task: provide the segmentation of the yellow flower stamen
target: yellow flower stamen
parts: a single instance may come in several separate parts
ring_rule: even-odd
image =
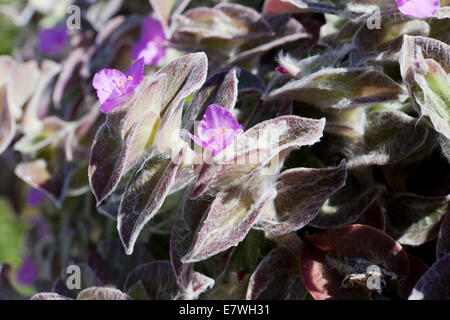
[[[128,76],[128,80],[133,80],[133,77],[132,76]]]

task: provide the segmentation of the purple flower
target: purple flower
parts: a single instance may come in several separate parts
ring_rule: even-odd
[[[36,215],[35,216],[31,216],[29,219],[29,222],[33,224],[37,229],[37,232],[39,239],[43,239],[47,238],[50,234],[49,226],[46,220]]]
[[[129,100],[137,86],[143,81],[144,59],[140,57],[130,68],[126,74],[124,74],[120,71],[115,69],[104,69],[96,73],[93,79],[93,87],[97,90],[97,95],[102,105],[102,111],[108,112]]]
[[[397,5],[399,10],[402,14],[418,18],[425,18],[434,16],[439,9],[440,8],[440,4],[439,0],[397,0]]]
[[[24,260],[19,268],[17,272],[17,281],[22,285],[32,285],[37,277],[38,273],[38,269],[36,265],[30,256],[29,256],[24,259]]]
[[[194,142],[213,153],[213,155],[228,147],[237,135],[243,132],[243,128],[228,110],[216,104],[213,104],[208,106],[204,115],[198,126],[197,131],[198,137],[195,136],[189,133],[189,135]]]
[[[132,51],[132,55],[133,59],[144,58],[145,65],[156,65],[159,61],[165,54],[165,49],[163,45],[166,38],[162,25],[159,21],[150,17],[146,17],[144,20],[141,31],[140,39],[134,44]]]
[[[29,190],[27,194],[27,201],[30,206],[34,207],[39,205],[43,202],[45,201],[46,197],[44,193],[38,189],[34,188],[33,188]]]
[[[38,45],[41,52],[47,55],[56,55],[60,53],[65,47],[67,43],[68,39],[68,35],[66,27],[64,25],[60,25],[53,28],[45,29],[40,30],[39,35]]]

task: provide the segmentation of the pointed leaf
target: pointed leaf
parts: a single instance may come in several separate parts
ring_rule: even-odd
[[[284,116],[269,120],[256,125],[244,133],[236,137],[232,144],[213,158],[204,163],[201,168],[193,191],[191,197],[198,196],[214,185],[224,185],[231,182],[235,183],[246,178],[251,173],[260,170],[276,157],[278,157],[281,152],[291,150],[306,145],[311,145],[317,142],[321,137],[325,123],[325,119],[316,120],[294,116]]]
[[[450,71],[450,47],[446,44],[437,40],[423,37],[419,37],[405,36],[401,52],[400,60],[401,72],[403,78],[406,83],[411,96],[420,107],[420,111],[422,115],[429,117],[436,131],[440,132],[448,139],[450,139],[450,82],[448,74]]]
[[[306,76],[299,80],[292,80],[282,87],[271,92],[268,97],[270,99],[281,98],[288,98],[297,101],[305,102],[316,106],[321,109],[341,109],[352,108],[358,106],[396,100],[402,91],[401,87],[385,74],[375,70],[367,68],[361,68],[347,69],[343,68],[335,69],[330,68],[322,70]]]
[[[426,139],[428,134],[428,130],[425,126],[418,124],[416,119],[400,111],[385,111],[381,110],[368,113],[368,121],[365,127],[364,135],[360,141],[356,143],[352,142],[350,148],[353,155],[348,161],[348,167],[351,168],[373,165],[386,165],[403,159],[407,157],[422,146]]]
[[[289,250],[283,247],[279,247],[274,249],[266,255],[264,259],[260,263],[255,271],[251,276],[246,296],[246,300],[302,300],[307,296],[307,291],[303,284],[299,270],[299,259]]]
[[[435,239],[438,235],[440,223],[445,214],[449,213],[450,207],[450,197],[427,197],[411,194],[398,194],[390,197],[386,207],[386,213],[388,220],[387,230],[389,234],[393,236],[400,244],[416,246]]]
[[[229,248],[235,246],[244,239],[250,229],[257,221],[260,216],[265,205],[275,197],[275,191],[270,186],[270,182],[266,181],[265,177],[256,176],[245,183],[232,186],[218,193],[213,202],[199,229],[194,242],[188,253],[181,260],[182,263],[189,263],[204,260]]]
[[[381,231],[368,226],[358,225],[350,225],[331,229],[321,233],[306,237],[300,259],[300,268],[305,286],[313,297],[318,300],[339,299],[365,299],[378,292],[368,289],[367,281],[370,266],[378,266],[380,270],[380,280],[385,281],[387,292],[395,290],[398,284],[407,279],[409,265],[408,256],[403,248],[396,242]],[[380,286],[381,296],[385,288]]]
[[[14,119],[9,106],[7,97],[5,89],[0,87],[0,154],[8,147],[15,135],[16,131],[16,123]]]
[[[345,161],[342,161],[337,167],[324,169],[315,169],[303,168],[291,169],[283,172],[278,178],[276,182],[277,196],[274,201],[274,212],[270,215],[263,215],[258,224],[266,233],[266,237],[276,237],[300,229],[314,219],[327,199],[331,197],[335,192],[344,186],[346,179],[346,172]]]
[[[436,253],[437,259],[441,258],[446,255],[450,253],[450,214],[447,213],[445,217],[443,219],[441,223],[440,229],[438,237],[436,249]]]
[[[438,300],[449,299],[450,295],[450,255],[447,254],[432,265],[428,270],[419,280],[416,284],[411,294],[408,299],[411,300]]]
[[[169,193],[174,181],[177,170],[180,164],[180,160],[184,149],[182,149],[177,158],[171,161],[170,154],[166,153],[157,153],[149,157],[133,175],[130,180],[127,186],[120,206],[117,226],[123,244],[127,254],[131,254],[135,243],[140,232],[146,223],[155,215]]]
[[[177,294],[178,290],[176,278],[172,268],[170,262],[166,261],[155,261],[141,265],[134,269],[128,276],[124,286],[125,291],[129,291],[136,283],[140,282],[145,289],[149,298],[153,300],[169,300],[174,299]]]

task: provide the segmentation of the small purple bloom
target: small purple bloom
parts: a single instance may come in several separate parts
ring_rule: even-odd
[[[425,18],[434,16],[440,7],[440,0],[397,0],[397,5],[399,10],[402,14],[418,18]]]
[[[159,20],[154,19],[151,17],[146,17],[142,25],[140,38],[133,47],[132,51],[132,55],[133,59],[144,58],[145,65],[156,65],[159,61],[165,54],[164,41],[166,41],[166,37],[162,25]]]
[[[29,222],[33,224],[37,229],[37,231],[39,239],[44,239],[48,237],[50,235],[49,226],[46,220],[41,217],[34,215],[29,218]]]
[[[197,131],[198,137],[195,136],[189,133],[189,135],[194,142],[206,149],[210,151],[215,155],[216,154],[230,145],[236,136],[243,132],[243,128],[228,110],[216,104],[212,104],[208,106],[204,115],[198,126]]]
[[[44,29],[40,30],[39,35],[38,45],[41,52],[47,55],[51,55],[52,56],[61,53],[64,49],[68,41],[68,33],[66,28],[63,24],[54,28]]]
[[[19,268],[17,272],[17,281],[22,285],[32,285],[36,279],[38,275],[38,269],[36,265],[30,256],[29,256],[24,259],[24,260]]]
[[[38,189],[34,188],[33,188],[29,190],[27,194],[27,201],[30,206],[34,207],[39,205],[45,201],[46,197],[44,193]]]
[[[140,58],[130,67],[129,71],[125,74],[118,70],[114,69],[104,69],[96,73],[93,79],[93,87],[96,89],[97,95],[102,105],[102,111],[108,112],[129,100],[137,86],[143,81],[144,59]]]

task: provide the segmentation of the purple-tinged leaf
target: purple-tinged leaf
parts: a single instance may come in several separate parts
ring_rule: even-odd
[[[402,88],[393,80],[383,73],[369,68],[354,68],[350,69],[340,68],[335,69],[332,68],[319,71],[305,76],[298,80],[293,80],[281,87],[271,92],[268,97],[269,99],[282,98],[287,98],[311,104],[323,110],[332,109],[340,109],[353,108],[359,106],[396,100],[402,92]]]
[[[140,158],[148,148],[152,145],[157,127],[158,127],[160,120],[157,114],[151,110],[143,115],[141,119],[131,128],[125,141],[114,135],[106,124],[99,128],[92,146],[89,167],[89,178],[92,189],[97,200],[98,205],[113,192],[119,183],[121,178]]]
[[[311,38],[311,35],[298,20],[290,16],[276,16],[278,17],[269,18],[268,23],[274,31],[274,34],[263,37],[244,43],[240,48],[240,52],[229,59],[228,63],[233,64],[241,62],[257,56],[260,56],[271,50],[301,39],[307,39]]]
[[[248,39],[273,34],[270,26],[255,10],[238,4],[230,3],[220,3],[213,8],[199,7],[187,11],[181,16],[175,17],[173,23],[175,24],[174,31],[175,40],[179,34],[186,34],[195,35],[203,39],[212,38],[225,39],[229,40],[234,39]]]
[[[166,29],[169,25],[170,19],[172,15],[180,14],[189,4],[191,0],[149,0],[150,3],[154,11],[162,22]]]
[[[22,120],[22,129],[26,135],[27,134],[35,133],[41,130],[42,122],[40,119],[42,118],[42,113],[46,114],[51,100],[51,85],[55,76],[61,71],[61,65],[51,60],[43,60],[40,65],[41,69],[39,81],[37,86],[31,99],[28,103]]]
[[[152,110],[162,118],[171,105],[174,108],[184,101],[185,98],[201,87],[206,78],[207,70],[207,58],[205,54],[201,52],[185,55],[175,60],[150,77],[145,78],[141,87],[136,95],[136,99],[129,107],[124,118],[124,123],[121,131],[123,138],[135,123],[139,121],[145,113]],[[108,119],[108,125],[113,129],[114,125],[118,125],[120,120]]]
[[[281,153],[307,145],[311,145],[317,142],[321,137],[325,123],[325,119],[316,120],[294,116],[284,116],[265,121],[256,125],[237,137],[228,148],[203,164],[193,190],[191,197],[197,197],[213,186],[218,186],[225,185],[231,182],[237,183],[241,180],[245,180],[247,176],[253,172],[260,170]]]
[[[140,284],[141,288],[145,289],[145,292],[148,298],[152,300],[172,300],[177,296],[178,288],[175,274],[169,261],[154,261],[149,263],[140,265],[133,270],[128,276],[124,286],[126,292],[132,292],[135,286]]]
[[[190,250],[181,260],[182,263],[189,263],[201,261],[221,252],[236,245],[243,240],[251,228],[258,220],[265,205],[275,197],[275,190],[272,190],[269,179],[255,175],[245,183],[233,185],[219,192],[216,196],[203,220]]]
[[[265,0],[263,8],[263,13],[265,17],[286,13],[306,12],[315,11],[313,12],[329,13],[351,18],[356,18],[364,14],[372,14],[374,10],[375,5],[381,15],[390,15],[399,13],[399,11],[394,0],[378,1],[380,0],[357,0],[350,2],[343,0],[330,1],[312,0]]]
[[[119,233],[127,254],[131,254],[138,236],[144,226],[157,212],[162,205],[166,197],[171,191],[184,149],[181,149],[176,159],[171,160],[169,153],[156,153],[147,158],[139,169],[135,171],[127,186],[120,206],[117,225]]]
[[[276,182],[277,195],[274,201],[274,209],[270,212],[264,213],[257,225],[265,231],[267,237],[273,237],[280,236],[299,229],[308,224],[319,212],[326,201],[338,190],[344,186],[346,179],[346,172],[345,161],[342,161],[337,167],[321,169],[300,168],[292,169],[283,172],[278,178]]]
[[[379,204],[377,200],[374,201],[370,203],[370,204],[361,214],[354,222],[356,224],[367,225],[378,229],[385,232],[386,224],[385,209]]]
[[[289,13],[297,11],[297,7],[289,2],[288,1],[280,0],[265,0],[264,3],[262,11],[264,16],[265,17],[269,17],[287,13]]]
[[[426,21],[414,19],[416,20],[406,20],[383,22],[383,27],[379,29],[370,29],[366,27],[366,25],[361,26],[354,36],[352,42],[355,48],[351,58],[354,64],[355,63],[363,64],[373,59],[380,63],[384,64],[388,62],[393,62],[397,63],[400,55],[400,50],[402,46],[404,35],[415,36],[428,36],[430,32],[430,26]]]
[[[386,207],[386,215],[388,219],[387,232],[402,245],[411,245],[415,246],[420,245],[437,238],[439,230],[439,226],[442,219],[450,210],[450,196],[434,197],[428,197],[412,194],[393,194],[388,200]]]
[[[189,251],[191,245],[194,242],[197,230],[203,217],[207,212],[212,202],[212,199],[189,199],[189,190],[192,188],[188,188],[183,197],[178,215],[174,225],[170,239],[170,256],[172,265],[177,278],[178,283],[180,287],[186,289],[189,285],[192,279],[193,271],[193,264],[183,263],[181,260]]]
[[[418,281],[429,268],[422,260],[412,255],[408,255],[409,265],[409,269],[408,276],[404,283],[399,284],[400,288],[399,287],[400,293],[402,299],[406,299],[410,294],[415,285]]]
[[[69,54],[69,55],[62,65],[62,69],[56,81],[52,96],[52,100],[55,106],[55,108],[59,109],[65,92],[68,88],[76,73],[84,61],[86,54],[84,48],[78,48]]]
[[[448,300],[450,297],[450,256],[448,253],[432,265],[424,275],[418,281],[413,289],[411,294],[408,299],[411,300]]]
[[[31,300],[74,300],[72,299],[56,293],[46,292],[41,292],[43,293],[38,293],[34,295],[29,299]]]
[[[194,271],[194,263],[183,263],[181,260],[183,256],[187,254],[193,241],[195,240],[196,232],[204,215],[211,204],[212,200],[200,199],[193,200],[189,198],[189,192],[185,192],[175,224],[172,230],[170,241],[170,255],[171,263],[177,278],[178,285],[181,290],[180,294],[180,298],[187,299],[195,299],[208,288],[214,286],[214,280],[199,273]]]
[[[247,95],[256,94],[262,95],[265,92],[266,88],[265,82],[262,79],[248,71],[235,67],[238,79],[238,94],[240,98]]]
[[[310,222],[310,225],[316,228],[323,229],[327,229],[348,224],[353,224],[375,203],[382,193],[382,189],[378,187],[374,187],[364,190],[360,190],[361,186],[353,183],[349,176],[345,186],[334,194],[322,207],[319,213],[314,220]]]
[[[299,269],[299,259],[289,250],[283,247],[279,247],[274,249],[266,255],[250,278],[246,296],[246,300],[303,300],[308,293],[302,281]]]
[[[260,100],[260,102],[254,106],[252,111],[247,118],[247,122],[245,123],[244,128],[250,128],[257,125],[258,123],[281,116],[292,115],[293,111],[293,104],[291,100],[285,99],[280,99],[278,100],[266,101]]]
[[[15,135],[16,131],[16,123],[14,118],[11,112],[8,101],[6,91],[5,89],[0,87],[0,154],[8,147]]]
[[[437,259],[439,259],[446,255],[450,254],[450,215],[448,212],[442,221],[439,232],[436,248],[436,253]]]
[[[77,296],[76,300],[128,300],[130,299],[128,295],[119,290],[114,288],[102,287],[91,287],[81,291]]]
[[[6,86],[7,90],[8,101],[12,113],[16,119],[21,117],[23,113],[22,109],[24,105],[32,96],[37,88],[40,79],[41,73],[37,62],[33,60],[21,64],[16,67],[11,76],[11,78]]]
[[[368,114],[363,137],[357,142],[351,142],[348,148],[351,155],[348,160],[347,164],[348,168],[362,167],[372,165],[386,165],[404,159],[420,148],[426,140],[428,134],[428,130],[424,125],[418,124],[416,119],[400,111],[387,111],[381,110],[371,112]]]
[[[304,285],[316,300],[340,299],[368,299],[369,297],[382,298],[384,289],[395,292],[398,284],[406,280],[409,268],[408,256],[403,248],[396,242],[380,230],[368,226],[358,225],[351,225],[330,229],[322,233],[306,237],[300,259],[300,268]],[[378,266],[381,279],[385,283],[379,287],[379,292],[369,289],[367,280],[371,275],[370,266]]]

